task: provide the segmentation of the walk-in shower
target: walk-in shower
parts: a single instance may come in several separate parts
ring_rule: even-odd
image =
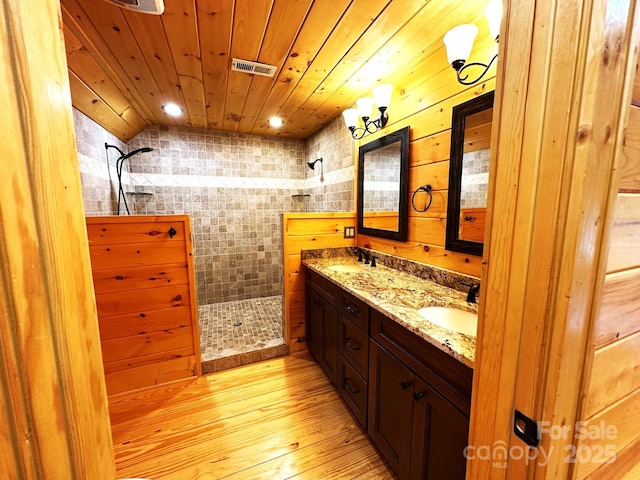
[[[202,358],[205,372],[252,362],[287,353],[284,339],[282,213],[292,211],[298,201],[291,196],[302,175],[303,141],[291,139],[276,139],[229,133],[178,128],[167,131],[157,127],[148,127],[128,144],[133,149],[148,146],[155,149],[151,155],[139,155],[128,158],[130,188],[147,194],[132,196],[135,214],[188,214],[191,218]]]

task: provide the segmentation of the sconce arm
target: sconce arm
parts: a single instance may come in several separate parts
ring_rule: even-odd
[[[496,59],[498,55],[496,54],[487,65],[479,62],[475,62],[464,64],[457,68],[455,64],[451,64],[456,70],[458,82],[464,85],[472,85],[481,80],[490,68]],[[484,69],[478,77],[473,80],[467,80],[469,77],[469,75],[462,76],[463,72],[470,67],[484,67]]]

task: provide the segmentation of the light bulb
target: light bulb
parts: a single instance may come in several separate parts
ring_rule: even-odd
[[[490,1],[485,8],[485,15],[488,21],[490,34],[496,41],[498,40],[503,12],[502,0],[490,0]]]
[[[373,94],[375,101],[376,107],[385,109],[389,106],[393,89],[393,86],[389,84],[382,84],[384,85],[379,85],[373,88]]]
[[[353,108],[345,110],[342,114],[347,128],[357,127],[356,126],[358,122],[358,111]]]
[[[478,32],[478,28],[474,25],[470,24],[464,24],[453,28],[446,33],[443,38],[446,48],[448,61],[451,65],[459,61],[466,62],[470,55],[475,38]]]
[[[373,109],[374,101],[373,97],[362,97],[356,101],[359,116],[362,118],[370,118]]]
[[[183,113],[183,109],[179,106],[173,103],[169,103],[167,104],[166,104],[161,107],[164,112],[168,115],[173,116],[179,116]]]
[[[270,126],[277,128],[281,127],[284,123],[284,122],[280,117],[274,116],[275,117],[271,117],[268,122],[269,122]]]

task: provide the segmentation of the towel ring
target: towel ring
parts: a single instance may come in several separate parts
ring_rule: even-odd
[[[411,204],[414,210],[421,213],[427,211],[430,207],[432,203],[433,198],[432,191],[432,186],[429,184],[418,187],[412,195]],[[416,208],[414,201],[417,193],[421,191],[424,191],[429,194],[429,201],[422,210]]]

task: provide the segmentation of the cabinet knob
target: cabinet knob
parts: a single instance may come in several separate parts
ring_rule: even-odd
[[[403,381],[405,382],[400,382],[400,384],[403,390],[405,390],[411,386],[411,382]]]
[[[418,393],[414,393],[413,396],[416,401],[418,401],[422,398],[424,397],[424,392],[416,392]]]
[[[349,378],[345,378],[344,381],[344,388],[350,392],[354,394],[358,394],[359,390],[356,386],[352,385],[351,379]]]
[[[359,315],[360,311],[357,307],[353,307],[350,303],[346,302],[344,304],[344,308],[349,312],[354,315]]]
[[[172,226],[169,230],[168,233],[171,239],[172,238],[178,233],[176,229]]]
[[[344,340],[344,342],[345,346],[346,346],[355,351],[361,350],[360,349],[360,345],[354,342],[353,344],[350,337],[346,337]]]

